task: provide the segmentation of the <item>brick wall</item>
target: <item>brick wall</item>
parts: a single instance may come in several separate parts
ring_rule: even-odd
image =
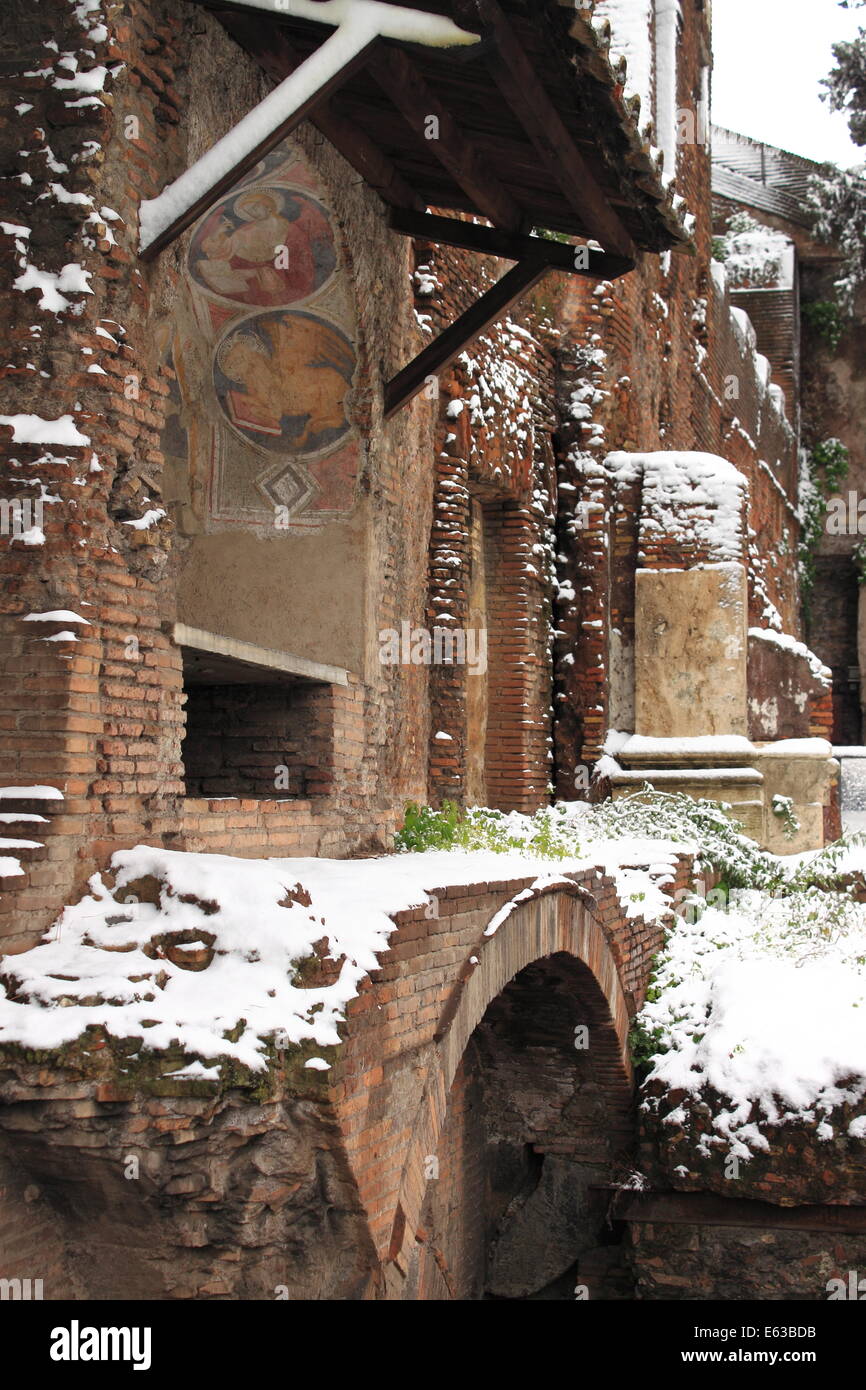
[[[105,96],[73,107],[43,78],[18,76],[11,85],[33,109],[4,130],[9,165],[29,178],[14,195],[8,214],[32,229],[25,254],[45,271],[80,261],[93,289],[58,316],[39,305],[39,293],[10,293],[6,329],[13,365],[3,367],[9,412],[73,418],[87,445],[13,444],[7,428],[2,488],[15,496],[45,490],[44,547],[13,538],[0,554],[4,577],[0,650],[4,663],[0,773],[6,786],[49,785],[64,792],[43,829],[46,849],[0,898],[0,917],[8,950],[29,945],[114,848],[146,838],[246,852],[355,852],[383,847],[410,797],[425,799],[428,714],[424,671],[377,664],[375,633],[403,617],[424,621],[433,413],[420,401],[383,434],[370,409],[381,385],[362,373],[354,395],[372,469],[363,487],[375,494],[366,541],[368,572],[355,580],[368,594],[367,661],[325,697],[321,728],[306,729],[295,765],[294,808],[186,801],[181,749],[185,721],[181,654],[171,638],[184,550],[167,518],[141,529],[127,524],[161,505],[162,434],[174,371],[161,349],[162,329],[177,294],[189,232],[151,267],[136,264],[137,210],[264,93],[263,78],[209,16],[196,14],[195,27],[181,23],[172,5],[138,3],[91,42],[94,59],[110,67]],[[298,140],[332,195],[358,302],[360,346],[377,342],[376,372],[387,377],[419,348],[421,339],[404,286],[408,246],[384,228],[376,197],[349,177],[337,155],[307,130]],[[44,61],[43,39],[75,52],[85,40],[68,7],[59,4],[10,26],[9,41],[24,54],[20,69],[36,72]],[[259,756],[279,751],[259,746],[238,753],[248,772],[240,787],[216,774],[199,747],[199,776],[190,779],[192,792],[244,792],[249,801],[275,795],[272,777]],[[63,159],[66,192],[108,209],[105,222],[89,219],[87,202],[54,204],[50,161]],[[71,610],[77,641],[54,641],[70,622],[25,624],[26,615]],[[3,236],[4,271],[17,276],[22,253]],[[43,802],[23,799],[8,805],[24,814],[41,814]],[[274,732],[258,724],[260,745]]]
[[[799,529],[794,509],[797,469],[796,437],[764,383],[756,363],[754,335],[731,315],[731,304],[711,272],[711,200],[709,146],[685,143],[678,150],[677,187],[697,216],[695,256],[642,257],[635,272],[616,282],[595,287],[573,279],[562,285],[556,319],[561,331],[557,356],[560,427],[557,433],[559,481],[559,601],[556,606],[556,785],[559,796],[574,795],[575,772],[596,759],[607,727],[629,728],[630,710],[611,706],[611,666],[628,662],[634,635],[634,567],[638,564],[641,481],[609,478],[603,462],[610,451],[698,450],[719,455],[734,464],[746,478],[748,498],[744,558],[748,564],[750,623],[766,627],[769,604],[776,608],[785,631],[799,636],[800,622],[795,560]],[[707,54],[706,11],[687,3],[679,48],[679,107],[694,109],[698,74]],[[699,560],[670,537],[661,537],[657,562],[683,568]]]
[[[188,693],[186,707],[186,735],[182,749],[187,794],[194,797],[238,796],[253,799],[276,798],[279,791],[294,799],[327,794],[331,784],[334,740],[328,687],[237,685],[195,686]]]
[[[75,1296],[79,1288],[70,1271],[67,1251],[54,1212],[41,1187],[28,1176],[5,1146],[0,1152],[0,1279],[30,1281],[31,1297],[49,1299],[61,1296]],[[36,1282],[41,1280],[41,1293]]]
[[[442,381],[427,607],[428,623],[452,628],[468,627],[472,567],[470,529],[471,498],[480,507],[483,525],[488,654],[486,735],[483,748],[467,750],[467,683],[478,678],[457,665],[431,669],[430,793],[435,799],[465,797],[467,764],[475,753],[484,765],[487,801],[504,809],[531,811],[545,803],[550,773],[550,700],[551,527],[556,495],[552,437],[556,422],[552,410],[554,366],[550,334],[544,330],[544,298],[551,290],[544,286],[463,353],[455,369]],[[438,332],[471,303],[504,268],[458,251],[417,243],[417,305]]]
[[[303,129],[294,143],[327,193],[358,315],[355,419],[365,446],[363,569],[351,581],[364,595],[363,659],[346,687],[332,687],[316,729],[275,731],[262,706],[244,735],[238,695],[231,694],[235,732],[218,752],[191,733],[186,784],[182,756],[188,692],[195,718],[215,696],[184,689],[181,655],[171,637],[190,536],[174,526],[176,483],[162,484],[167,416],[176,417],[175,372],[164,345],[181,289],[189,232],[149,266],[137,262],[137,210],[263,94],[264,78],[206,13],[184,26],[170,4],[137,2],[86,44],[109,69],[105,97],[72,106],[46,78],[18,76],[12,86],[33,108],[5,129],[7,164],[33,181],[17,185],[8,215],[33,228],[24,251],[2,237],[5,272],[17,276],[22,255],[53,273],[75,260],[90,274],[90,289],[58,316],[39,305],[39,291],[10,294],[8,411],[72,418],[88,445],[7,444],[6,490],[47,493],[44,547],[14,539],[1,549],[4,682],[0,771],[6,785],[60,787],[66,800],[51,807],[44,852],[0,899],[7,948],[26,946],[115,848],[143,839],[246,853],[354,853],[385,848],[408,800],[462,799],[479,788],[493,805],[530,811],[545,802],[552,771],[560,794],[573,794],[576,761],[594,758],[610,721],[610,666],[631,640],[640,497],[626,486],[615,493],[599,465],[611,449],[702,448],[730,458],[748,477],[752,619],[775,603],[789,631],[796,631],[791,435],[756,378],[750,345],[734,325],[710,275],[709,163],[704,146],[679,151],[679,187],[698,215],[695,256],[642,257],[635,273],[611,285],[551,274],[511,315],[466,350],[435,394],[425,393],[386,428],[381,425],[381,384],[504,269],[493,260],[420,242],[413,249],[385,228],[380,205],[318,135]],[[488,652],[483,676],[458,663],[384,665],[377,660],[378,633],[403,624],[466,630],[473,596],[483,590]],[[30,72],[39,72],[48,38],[71,52],[86,40],[60,3],[11,28]],[[693,103],[708,49],[705,14],[686,4],[681,49],[681,104]],[[289,805],[271,803],[267,760],[291,766]],[[72,610],[77,641],[55,640],[70,624],[24,624],[27,614]],[[69,164],[62,185],[81,202],[56,202],[54,160]],[[128,524],[161,506],[171,513],[145,528]],[[480,516],[482,539],[473,556],[470,516]],[[44,804],[21,801],[21,813],[40,814]],[[275,742],[299,748],[277,761]]]

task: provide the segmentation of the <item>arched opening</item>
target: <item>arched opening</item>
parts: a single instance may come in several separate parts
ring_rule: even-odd
[[[560,951],[524,967],[491,1002],[469,1040],[454,1078],[436,1155],[427,1157],[427,1188],[418,1235],[420,1251],[409,1296],[417,1299],[504,1300],[567,1299],[584,1296],[613,1298],[631,1296],[616,1225],[608,1222],[609,1184],[627,1171],[634,1140],[632,1087],[606,997],[586,963]]]

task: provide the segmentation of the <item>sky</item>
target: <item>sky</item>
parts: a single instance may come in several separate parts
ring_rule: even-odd
[[[845,11],[835,0],[712,0],[714,62],[712,116],[715,123],[819,161],[830,160],[845,168],[866,161],[866,147],[856,147],[849,138],[846,117],[841,113],[833,113],[820,98],[820,80],[833,68],[832,43],[855,36],[858,26],[866,28],[866,9]]]

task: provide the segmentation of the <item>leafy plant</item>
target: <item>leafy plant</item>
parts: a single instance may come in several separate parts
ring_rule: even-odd
[[[406,851],[420,851],[430,849],[449,849],[453,848],[460,816],[459,809],[454,802],[446,801],[439,811],[411,802],[405,807],[403,828],[395,836],[395,844],[398,849]]]
[[[839,484],[847,474],[850,456],[848,448],[835,436],[814,446],[811,453],[814,466],[820,470],[825,495],[830,495],[835,492]]]
[[[815,221],[814,232],[819,239],[838,248],[842,257],[842,269],[836,288],[842,310],[848,317],[853,313],[856,293],[866,279],[866,184],[862,169],[844,171],[829,163],[810,183],[809,198]],[[852,140],[858,146],[866,146],[866,31],[860,27],[855,38],[833,44],[834,67],[823,83],[825,90],[823,97],[832,110],[845,113]],[[841,0],[842,8],[861,8],[864,0]]]
[[[849,464],[849,450],[840,440],[833,438],[824,441],[801,453],[801,470],[799,486],[799,515],[801,526],[799,553],[801,600],[804,618],[808,624],[811,599],[815,581],[817,554],[823,538],[829,498],[836,490],[847,473]]]
[[[567,244],[572,241],[571,235],[542,227],[535,227],[531,230],[533,235],[543,239]]]
[[[653,1067],[659,1054],[665,1049],[665,1032],[661,1026],[647,1027],[638,1016],[631,1024],[629,1032],[629,1049],[637,1083],[643,1084]]]
[[[836,354],[845,327],[840,306],[834,301],[814,301],[803,305],[801,312],[802,319],[827,345],[832,353]]]
[[[800,824],[795,815],[793,799],[778,794],[773,797],[771,806],[772,814],[782,821],[784,834],[790,839],[794,837],[800,828]]]

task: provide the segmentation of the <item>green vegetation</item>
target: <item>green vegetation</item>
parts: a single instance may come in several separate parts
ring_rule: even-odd
[[[772,801],[771,811],[782,822],[783,832],[789,839],[793,838],[801,826],[794,812],[794,804],[791,798],[775,795]]]
[[[822,486],[826,496],[832,495],[837,489],[839,484],[847,475],[849,464],[849,450],[838,438],[832,438],[814,446],[811,452],[813,464],[820,472]]]
[[[834,301],[816,301],[802,305],[801,318],[815,334],[822,339],[833,354],[837,352],[845,327],[841,307]]]
[[[808,622],[811,598],[815,582],[816,558],[824,533],[829,498],[836,492],[849,467],[849,450],[839,439],[832,438],[813,446],[812,450],[802,455],[799,493],[801,530],[799,550],[801,597],[804,619]]]
[[[488,851],[499,853],[519,852],[555,859],[579,855],[582,851],[570,821],[566,824],[568,809],[565,805],[541,810],[532,817],[510,815],[487,808],[475,808],[462,813],[453,802],[446,801],[438,811],[411,802],[406,807],[403,827],[395,838],[395,848],[404,851],[447,850]]]
[[[437,850],[510,852],[558,860],[590,856],[595,842],[626,839],[663,840],[693,848],[697,856],[695,868],[712,872],[723,890],[754,890],[784,896],[815,888],[824,891],[840,891],[838,862],[852,840],[843,840],[821,851],[792,871],[780,858],[764,850],[745,835],[726,804],[693,799],[682,793],[657,792],[647,785],[631,795],[592,806],[582,802],[561,803],[541,809],[531,816],[478,807],[464,812],[451,801],[438,810],[411,803],[406,808],[404,824],[395,841],[397,850],[418,852]],[[793,808],[789,806],[779,813],[793,818]]]

